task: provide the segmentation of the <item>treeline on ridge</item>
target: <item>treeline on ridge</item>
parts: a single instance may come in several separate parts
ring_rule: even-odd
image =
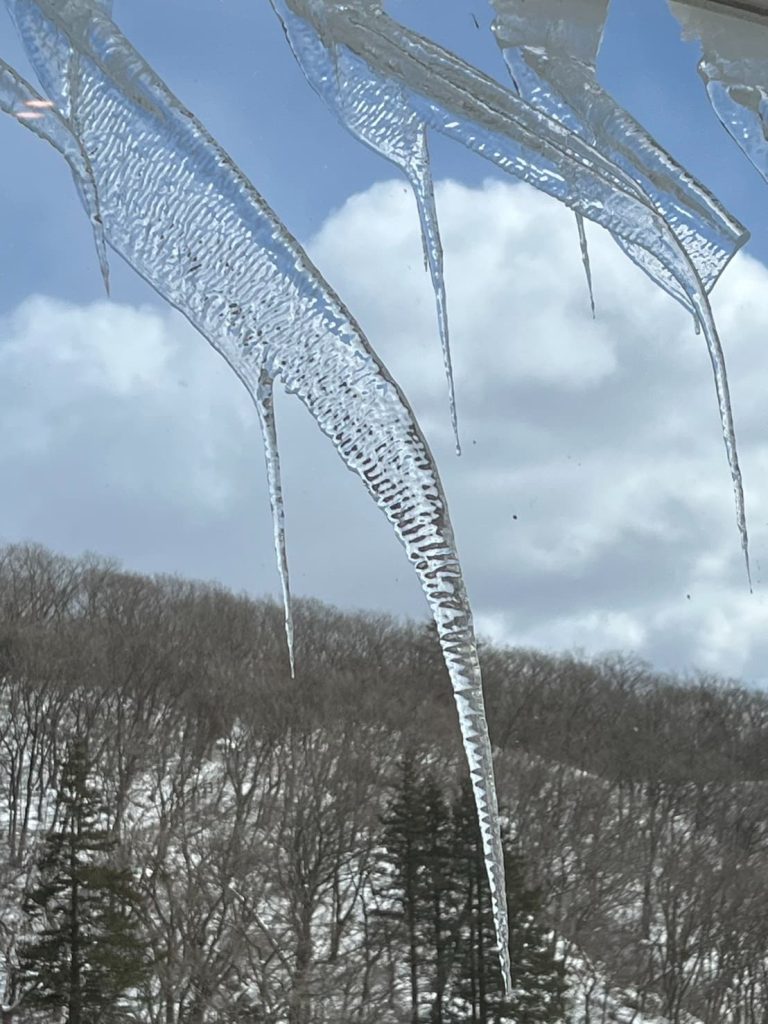
[[[0,551],[0,953],[8,1020],[22,1012],[24,953],[35,939],[34,923],[24,909],[37,883],[45,837],[66,834],[61,772],[84,742],[92,779],[101,793],[99,827],[134,879],[139,899],[137,925],[154,967],[124,996],[114,1020],[175,1024],[247,1021],[280,1024],[565,1020],[595,1024],[621,1009],[622,1021],[658,1015],[674,1024],[766,1024],[768,1013],[768,696],[711,678],[675,679],[624,656],[589,660],[484,645],[482,665],[500,800],[508,824],[513,920],[532,929],[521,947],[538,949],[539,960],[517,954],[522,986],[514,1017],[481,977],[485,965],[461,959],[488,924],[483,894],[461,895],[459,876],[446,883],[445,838],[459,817],[466,773],[450,688],[432,630],[379,615],[343,613],[311,600],[296,605],[296,679],[290,679],[280,607],[205,584],[130,574],[99,558],[66,559],[31,545]],[[407,898],[443,910],[416,934],[407,924],[403,869],[391,831],[393,811],[404,798],[408,764],[426,788],[411,806],[410,825],[422,843],[412,877],[434,879]],[[435,827],[425,833],[426,796],[431,784]]]

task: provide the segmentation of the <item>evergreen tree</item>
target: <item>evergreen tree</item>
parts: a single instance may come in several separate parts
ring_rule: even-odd
[[[37,935],[19,948],[19,972],[25,1008],[64,1015],[65,1024],[106,1024],[126,1018],[121,1013],[122,997],[146,978],[147,966],[136,923],[137,897],[129,870],[115,864],[117,842],[103,826],[104,810],[100,793],[89,781],[90,768],[85,743],[77,742],[71,746],[57,793],[57,826],[47,834],[38,863],[38,881],[25,897],[24,908]]]
[[[541,894],[526,885],[523,857],[509,836],[503,836],[510,935],[509,946],[513,991],[509,998],[504,996],[498,962],[489,888],[473,796],[470,787],[465,785],[452,808],[458,884],[463,892],[463,911],[460,924],[460,940],[452,989],[453,999],[449,1019],[453,1024],[503,1024],[553,1024],[563,1019],[564,967],[554,954],[538,922],[541,908]]]
[[[458,929],[459,935],[456,968],[454,980],[451,1022],[470,1021],[474,1024],[487,1021],[488,993],[493,987],[494,978],[487,976],[495,958],[495,933],[486,926],[487,883],[482,849],[478,847],[477,818],[470,787],[466,785],[452,807],[452,818],[457,889],[463,904]]]
[[[378,912],[378,917],[394,924],[398,939],[405,944],[408,969],[411,1024],[427,1019],[437,1024],[444,1024],[443,1003],[452,954],[453,883],[451,879],[450,812],[433,772],[421,763],[412,750],[401,760],[399,781],[382,820],[383,859],[380,866],[378,892],[386,909]]]
[[[423,850],[422,872],[418,880],[417,895],[422,906],[425,920],[425,946],[422,971],[429,971],[428,985],[432,996],[429,1019],[432,1024],[445,1024],[444,1008],[446,993],[454,953],[456,908],[454,871],[455,859],[453,852],[450,811],[439,784],[432,773],[427,773],[422,785],[422,811],[425,840]]]
[[[419,1024],[419,969],[421,958],[423,918],[419,895],[419,874],[423,866],[424,848],[424,834],[420,788],[420,773],[415,754],[410,750],[402,757],[397,787],[382,819],[382,837],[383,853],[377,890],[385,908],[378,911],[376,917],[394,924],[399,937],[405,943],[409,980],[410,1024]]]

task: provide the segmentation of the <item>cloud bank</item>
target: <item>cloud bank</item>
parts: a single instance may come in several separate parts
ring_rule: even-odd
[[[499,641],[555,649],[630,650],[666,669],[698,668],[765,682],[768,614],[760,573],[768,539],[768,425],[765,408],[768,269],[748,256],[737,256],[714,292],[715,311],[726,348],[747,497],[756,586],[753,596],[747,590],[706,348],[683,311],[645,279],[598,228],[589,233],[599,319],[591,319],[573,217],[557,204],[523,186],[491,182],[474,189],[449,181],[438,186],[464,456],[454,457],[431,289],[423,265],[413,200],[402,182],[378,183],[331,214],[308,248],[319,267],[349,306],[411,400],[441,466],[479,628]],[[81,307],[38,295],[0,319],[0,467],[6,487],[0,529],[3,540],[34,539],[72,554],[88,548],[121,558],[128,567],[217,578],[237,589],[277,592],[258,426],[247,396],[218,356],[174,313],[101,301]],[[342,604],[422,616],[425,607],[404,556],[381,517],[294,400],[286,396],[277,407],[285,468],[289,554],[296,591]]]

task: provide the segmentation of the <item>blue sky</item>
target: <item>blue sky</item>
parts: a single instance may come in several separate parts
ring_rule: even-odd
[[[720,321],[732,372],[753,527],[757,594],[747,595],[706,354],[683,313],[644,281],[598,228],[593,233],[599,321],[589,320],[572,222],[553,202],[513,186],[486,163],[437,138],[431,144],[443,225],[466,453],[459,463],[452,456],[430,292],[421,273],[414,209],[392,168],[351,139],[306,84],[266,0],[116,0],[116,19],[125,33],[234,157],[352,308],[416,407],[442,467],[479,627],[499,640],[587,650],[629,649],[665,668],[712,670],[763,682],[768,618],[759,582],[768,539],[762,479],[767,463],[759,387],[765,318],[758,298],[766,294],[768,250],[768,188],[715,120],[696,71],[697,47],[684,43],[664,0],[613,0],[599,68],[602,83],[752,230],[748,255],[723,276]],[[248,402],[224,365],[115,257],[112,305],[105,304],[87,223],[61,160],[9,118],[0,123],[2,236],[0,242],[0,402],[0,467],[7,485],[0,539],[35,539],[73,555],[89,547],[143,571],[171,571],[210,578],[256,593],[277,592],[257,430]],[[296,591],[342,604],[423,616],[424,603],[390,532],[304,416],[287,401],[280,404],[292,565]],[[389,11],[504,81],[486,0],[391,0]],[[0,20],[0,54],[22,71],[28,70],[8,20]]]

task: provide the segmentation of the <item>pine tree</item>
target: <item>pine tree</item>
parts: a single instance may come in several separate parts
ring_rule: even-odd
[[[564,966],[553,953],[540,926],[541,900],[539,892],[526,885],[524,860],[510,836],[503,836],[510,935],[509,944],[513,990],[509,998],[504,996],[497,958],[489,887],[485,870],[480,833],[471,788],[466,784],[453,806],[453,822],[458,884],[463,893],[463,911],[460,924],[461,938],[452,990],[453,998],[449,1019],[454,1024],[503,1024],[553,1024],[563,1019]]]
[[[444,1007],[448,982],[454,953],[454,923],[456,915],[454,872],[450,811],[437,780],[428,772],[422,784],[422,810],[424,834],[423,865],[417,892],[425,920],[425,952],[422,968],[429,971],[429,990],[432,994],[429,1019],[432,1024],[445,1024]]]
[[[24,909],[37,936],[19,948],[19,972],[25,1009],[64,1013],[66,1024],[108,1024],[121,1018],[121,998],[145,979],[148,968],[135,921],[138,902],[130,871],[115,864],[117,842],[101,823],[105,815],[100,792],[89,782],[90,768],[85,743],[76,742],[70,748],[57,792],[57,826],[47,834],[37,866],[39,878],[24,900]]]
[[[547,937],[540,924],[542,899],[540,891],[526,886],[525,863],[517,845],[510,839],[506,839],[504,852],[510,926],[509,948],[514,994],[510,1001],[501,1000],[499,1006],[503,1013],[494,1020],[512,1019],[518,1024],[549,1024],[563,1020],[565,984],[564,963],[555,954]],[[490,896],[488,896],[487,914],[490,919]]]
[[[384,853],[380,867],[377,890],[386,909],[377,911],[377,918],[394,923],[405,945],[409,980],[410,1012],[411,1024],[419,1024],[419,971],[421,956],[423,926],[419,892],[419,874],[422,869],[424,854],[424,835],[420,787],[421,779],[416,757],[413,752],[407,752],[401,760],[400,775],[395,792],[382,819],[382,842]]]
[[[410,1024],[428,1019],[436,1024],[444,1024],[443,1003],[452,952],[451,943],[452,895],[450,837],[450,812],[433,772],[421,763],[414,752],[409,752],[401,760],[399,780],[382,820],[383,857],[379,873],[378,892],[387,909],[378,912],[378,917],[394,924],[399,939],[405,945],[409,980]]]

